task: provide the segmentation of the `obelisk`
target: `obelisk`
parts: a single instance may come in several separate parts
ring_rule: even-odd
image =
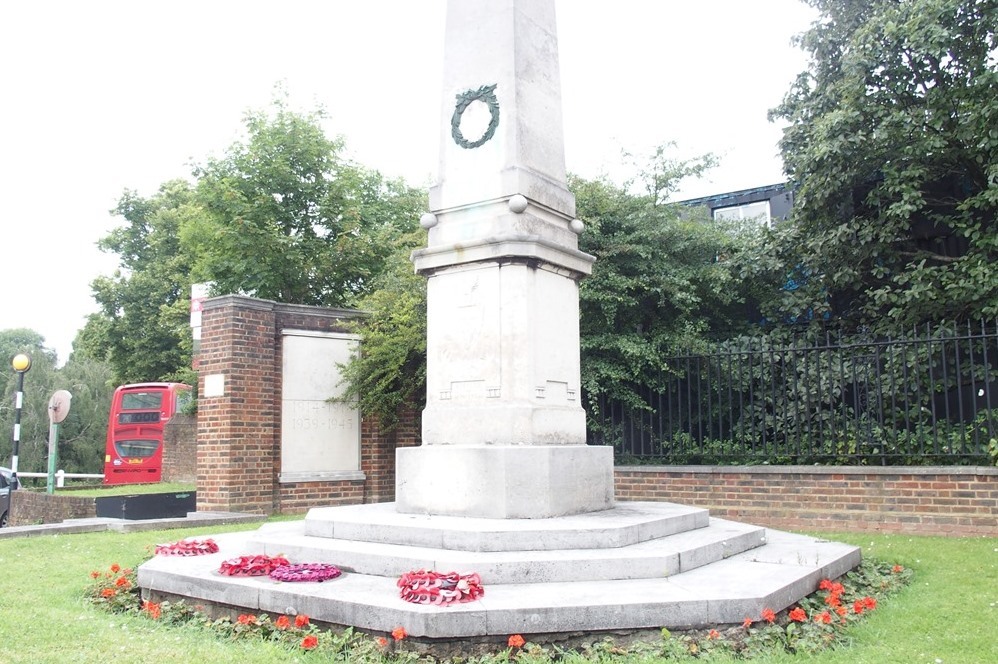
[[[413,253],[414,268],[428,279],[427,402],[423,415],[422,446],[397,450],[396,510],[405,513],[496,518],[544,518],[604,510],[613,506],[613,449],[588,445],[580,391],[578,282],[589,273],[594,258],[578,250],[578,235],[584,227],[575,217],[575,201],[566,184],[554,0],[449,0],[447,13],[439,183],[430,190],[430,210],[420,221],[428,231],[427,247]]]

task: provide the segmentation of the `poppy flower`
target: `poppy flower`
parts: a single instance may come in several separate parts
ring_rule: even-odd
[[[316,648],[318,644],[318,640],[316,635],[309,635],[303,638],[300,645],[302,649],[309,650]]]
[[[152,619],[159,619],[161,615],[161,608],[160,604],[145,600],[143,603],[143,611],[149,614]]]
[[[525,641],[521,635],[517,634],[515,635],[511,635],[508,640],[508,646],[512,648],[518,648],[522,647],[525,643]]]
[[[407,637],[408,635],[405,629],[401,626],[394,629],[391,634],[395,641],[400,641]]]
[[[295,615],[295,619],[294,623],[296,628],[300,629],[308,625],[309,625],[309,617],[304,614]]]

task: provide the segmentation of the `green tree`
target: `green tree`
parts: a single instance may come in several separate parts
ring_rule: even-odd
[[[8,359],[20,352],[28,353],[32,360],[32,367],[25,375],[19,453],[19,470],[26,472],[45,472],[47,468],[49,422],[48,401],[57,390],[68,390],[72,396],[70,412],[60,426],[59,451],[59,468],[74,473],[102,473],[106,430],[113,386],[111,379],[112,369],[108,363],[74,353],[65,366],[57,369],[55,352],[44,345],[44,338],[35,331],[24,329],[0,330],[0,354]],[[7,464],[12,452],[12,430],[14,415],[14,394],[16,390],[16,374],[8,371],[3,386],[3,401],[0,407],[0,429],[7,432],[6,437],[0,438],[0,463]]]
[[[177,181],[165,183],[150,199],[126,191],[114,212],[126,222],[99,242],[102,248],[119,256],[121,267],[114,275],[99,278],[91,284],[101,312],[91,317],[78,340],[80,354],[111,362],[117,383],[156,380],[191,381],[192,340],[189,328],[189,295],[191,282],[213,282],[213,294],[238,293],[294,304],[351,306],[370,290],[400,236],[416,226],[419,213],[425,206],[425,194],[343,159],[343,141],[327,139],[321,127],[322,112],[304,114],[289,110],[280,98],[270,110],[246,114],[246,140],[233,144],[220,159],[212,159],[194,169],[195,182]]]
[[[162,185],[156,195],[145,199],[134,192],[126,191],[113,212],[126,222],[98,242],[101,249],[118,255],[121,267],[111,276],[98,277],[92,284],[94,298],[100,306],[100,312],[91,316],[74,345],[74,352],[111,363],[117,383],[165,380],[175,377],[182,368],[191,366],[192,341],[189,325],[189,297],[191,281],[192,257],[182,250],[179,237],[181,228],[203,214],[191,185],[180,179]]]
[[[681,163],[667,158],[667,148],[658,149],[640,179],[645,193],[631,194],[632,183],[622,186],[599,180],[571,177],[569,184],[576,196],[578,216],[587,223],[579,246],[598,257],[591,276],[582,282],[580,295],[583,384],[591,404],[602,394],[637,404],[636,385],[658,385],[669,354],[719,333],[730,333],[747,325],[743,303],[750,287],[738,280],[736,268],[729,258],[748,242],[753,231],[709,221],[690,210],[666,202],[683,178],[696,176],[713,163],[710,157]],[[378,289],[361,304],[372,315],[358,326],[363,337],[362,354],[345,369],[350,395],[360,398],[363,411],[377,413],[384,422],[394,422],[400,407],[425,396],[425,351],[426,319],[425,279],[413,274],[408,253],[425,242],[422,232],[399,241],[393,268],[378,281]]]
[[[182,234],[186,251],[194,257],[194,273],[199,280],[214,282],[216,293],[241,292],[266,299],[308,305],[349,306],[367,291],[382,269],[398,233],[415,228],[420,211],[426,207],[424,194],[343,159],[343,140],[326,138],[320,124],[324,114],[318,111],[306,115],[291,111],[278,99],[270,112],[250,112],[246,117],[247,140],[231,146],[224,157],[196,169],[198,198],[206,213],[198,222],[187,226]]]
[[[786,171],[797,190],[793,227],[778,232],[748,271],[781,272],[801,287],[780,293],[771,307],[776,317],[811,311],[820,317],[826,310],[857,324],[912,323],[932,319],[961,319],[998,316],[998,284],[993,267],[998,259],[998,66],[998,2],[994,0],[807,0],[821,15],[799,42],[810,57],[810,69],[800,75],[771,117],[790,121],[781,143]],[[948,245],[938,238],[949,235]]]
[[[15,396],[17,389],[17,375],[11,368],[11,360],[17,353],[26,353],[31,359],[31,367],[24,377],[24,390],[20,421],[19,450],[19,471],[30,472],[42,472],[46,470],[46,462],[48,431],[48,401],[56,388],[56,353],[44,345],[44,337],[33,330],[21,328],[0,330],[0,357],[4,358],[6,367],[3,399],[0,403],[0,426],[5,433],[0,439],[0,457],[7,466],[12,454],[12,434],[15,415]]]
[[[615,185],[602,179],[591,181],[571,177],[570,186],[576,196],[578,215],[587,225],[580,239],[580,249],[597,257],[590,277],[581,282],[580,291],[583,384],[591,409],[600,394],[640,406],[636,386],[659,387],[668,369],[667,359],[679,350],[693,348],[716,336],[736,333],[748,325],[745,305],[752,285],[739,279],[736,265],[732,260],[755,235],[755,227],[709,220],[700,210],[693,210],[668,202],[684,178],[698,176],[715,162],[711,156],[683,162],[668,157],[668,146],[659,147],[637,182]]]
[[[113,379],[113,369],[109,363],[84,356],[74,354],[64,366],[58,370],[58,384],[72,394],[70,412],[61,425],[59,440],[59,467],[70,473],[103,473],[107,429],[112,395],[116,385]]]
[[[374,290],[360,302],[360,308],[370,314],[355,326],[363,338],[360,355],[342,368],[346,389],[343,399],[348,400],[358,399],[362,413],[377,415],[383,429],[390,430],[398,424],[400,416],[406,408],[420,409],[425,399],[426,383],[426,279],[415,273],[409,257],[412,250],[425,244],[425,234],[419,230],[399,238],[389,267],[377,279]]]

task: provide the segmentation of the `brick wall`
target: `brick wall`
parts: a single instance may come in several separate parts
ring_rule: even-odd
[[[414,408],[403,414],[397,427],[389,433],[382,432],[376,418],[363,418],[362,423],[362,469],[369,478],[367,490],[366,502],[387,502],[395,500],[395,448],[417,446],[420,442],[420,414]]]
[[[50,494],[21,489],[11,492],[11,504],[9,518],[9,526],[21,526],[48,523],[59,523],[66,519],[87,518],[96,517],[95,497],[77,497],[69,495]]]
[[[246,297],[229,295],[206,300],[202,315],[197,442],[197,470],[198,510],[242,511],[267,514],[301,512],[315,506],[389,501],[394,499],[394,451],[396,446],[418,444],[418,417],[410,413],[395,431],[385,434],[373,418],[361,419],[361,469],[365,478],[330,481],[280,482],[281,437],[282,349],[284,329],[320,332],[347,332],[350,321],[363,314],[357,311],[282,304]],[[225,375],[223,396],[205,397],[205,376]]]
[[[796,530],[897,532],[923,535],[998,536],[998,467],[862,467],[766,466],[744,467],[672,466],[616,466],[615,471],[616,498],[622,501],[669,501],[709,508],[712,516],[783,529]]]
[[[164,440],[162,482],[193,483],[197,480],[196,457],[197,451],[196,444],[197,422],[196,417],[191,415],[175,414],[164,428]]]

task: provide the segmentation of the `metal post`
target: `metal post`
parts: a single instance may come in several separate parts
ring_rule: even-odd
[[[55,486],[55,478],[58,456],[58,440],[60,425],[54,422],[50,424],[49,433],[48,462],[47,493],[53,495]]]
[[[18,457],[20,437],[20,421],[23,404],[23,392],[24,376],[31,366],[30,356],[22,353],[15,356],[12,361],[12,365],[18,377],[15,401],[11,470],[12,478],[11,485],[13,489],[19,488],[19,481],[17,476],[18,466]]]

